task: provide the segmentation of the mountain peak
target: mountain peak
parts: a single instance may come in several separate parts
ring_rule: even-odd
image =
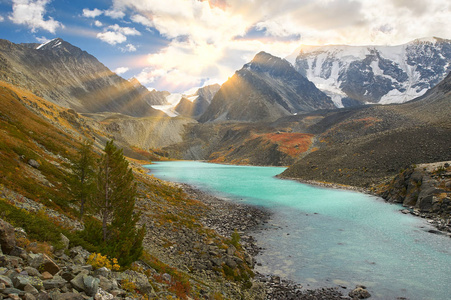
[[[52,49],[56,47],[60,47],[64,41],[64,40],[60,38],[56,38],[54,39],[53,39],[44,43],[43,43],[36,47],[36,50],[45,50]]]

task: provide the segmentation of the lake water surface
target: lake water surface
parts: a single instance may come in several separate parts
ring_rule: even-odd
[[[451,238],[428,233],[427,230],[432,229],[425,220],[400,213],[401,206],[387,204],[380,198],[360,193],[333,189],[320,188],[288,180],[282,180],[274,177],[285,169],[278,167],[258,167],[223,165],[189,161],[161,162],[147,166],[155,176],[165,180],[186,183],[232,201],[266,207],[273,212],[267,228],[252,235],[257,238],[257,244],[265,249],[256,259],[262,265],[255,268],[262,274],[275,274],[300,283],[309,288],[324,286],[345,286],[352,289],[357,283],[367,286],[374,299],[395,299],[400,296],[410,299],[451,299]]]

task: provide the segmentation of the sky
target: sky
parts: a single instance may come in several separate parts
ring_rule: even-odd
[[[419,38],[436,36],[451,39],[451,1],[447,0],[222,0],[0,0],[0,38],[9,40],[15,43],[42,43],[59,37],[95,56],[98,60],[121,76],[127,79],[135,77],[149,89],[166,90],[172,93],[188,92],[194,88],[216,83],[222,84],[261,50],[280,57],[286,57],[302,45],[321,45],[336,44],[359,45],[398,45]]]

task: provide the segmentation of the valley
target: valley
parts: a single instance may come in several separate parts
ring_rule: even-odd
[[[271,192],[293,199],[301,195],[307,199],[316,193],[321,194],[316,200],[323,208],[297,207],[290,220],[303,213],[309,216],[296,221],[288,233],[301,241],[316,238],[299,231],[313,214],[334,229],[343,226],[328,218],[330,209],[341,206],[333,196],[322,195],[325,190],[297,190],[299,183],[290,180],[361,189],[404,207],[390,205],[377,200],[372,209],[350,215],[379,216],[372,218],[375,228],[390,219],[390,228],[398,241],[412,234],[404,231],[421,228],[421,239],[433,239],[439,253],[451,235],[451,106],[450,41],[436,38],[418,40],[396,47],[338,47],[312,48],[283,59],[262,51],[222,84],[207,85],[189,94],[178,94],[148,89],[135,78],[126,80],[110,70],[93,56],[59,37],[43,44],[17,44],[0,39],[0,200],[5,210],[0,213],[0,218],[16,227],[25,226],[27,243],[60,243],[43,239],[42,229],[31,226],[36,217],[70,239],[70,247],[95,248],[77,234],[85,225],[78,217],[79,209],[71,183],[72,167],[84,142],[91,140],[95,159],[99,159],[106,143],[112,140],[127,158],[137,185],[135,212],[140,214],[139,224],[146,227],[143,257],[133,268],[146,283],[148,297],[156,299],[171,297],[185,299],[283,299],[290,296],[309,300],[309,294],[337,299],[348,296],[362,284],[376,297],[407,296],[413,299],[416,292],[428,297],[432,292],[415,278],[406,279],[409,284],[389,288],[374,275],[364,280],[362,273],[347,279],[345,289],[339,278],[318,275],[318,285],[306,273],[328,272],[337,266],[324,265],[315,270],[318,248],[304,249],[310,256],[297,257],[311,261],[291,268],[287,265],[277,268],[273,240],[281,237],[285,203],[267,190],[267,196],[256,196],[272,185]],[[232,183],[220,192],[211,187],[203,189],[201,183],[176,177],[193,173],[194,177],[205,174],[197,162],[178,162],[178,160],[213,162],[217,168],[264,167],[247,176],[238,173],[226,180]],[[160,177],[148,174],[151,162],[190,165],[185,169],[176,169],[177,176]],[[351,253],[342,244],[365,243],[369,229],[354,234],[362,240],[345,237],[332,246],[335,252]],[[80,262],[59,252],[48,252],[62,267],[72,269]],[[124,285],[118,297],[138,297],[143,289],[125,289],[126,282],[117,278]],[[377,268],[384,263],[379,257],[352,268]],[[23,258],[17,267],[27,268],[28,244],[19,244]],[[449,270],[427,270],[429,278],[449,276]],[[347,202],[354,197],[372,198],[367,195],[337,191]],[[10,269],[20,252],[7,256],[4,250],[5,266]],[[24,209],[25,224],[13,218],[16,207]],[[68,280],[56,292],[68,293],[74,288]],[[440,285],[435,299],[442,299],[450,291]],[[318,238],[334,239],[327,225]],[[273,201],[271,213],[262,208],[261,200]],[[373,257],[393,251],[393,261],[402,261],[392,249],[384,249]],[[446,266],[439,254],[434,252],[435,265]],[[265,170],[278,171],[264,179],[257,179]],[[409,244],[410,252],[420,251],[424,258],[430,249],[417,250]],[[246,192],[233,194],[232,187],[235,183]],[[411,263],[423,270],[425,258]],[[194,185],[198,188],[169,182],[174,180]],[[428,218],[430,225],[410,215]],[[263,228],[274,235],[266,240]],[[298,249],[299,245],[290,244],[286,249]],[[295,253],[280,254],[286,260]],[[264,265],[256,266],[256,260],[263,259]],[[240,197],[246,198],[244,202],[233,203]],[[272,182],[260,187],[260,180]],[[218,193],[219,200],[208,193]],[[168,114],[158,108],[166,107]],[[305,285],[301,292],[298,283]]]

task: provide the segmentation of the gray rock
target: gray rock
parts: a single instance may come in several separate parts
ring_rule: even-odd
[[[63,287],[67,282],[63,279],[53,279],[49,280],[43,281],[43,285],[45,289],[45,290],[49,290],[53,289],[58,288],[58,289]]]
[[[80,292],[84,291],[85,287],[84,280],[83,278],[88,275],[80,272],[78,275],[73,278],[70,282],[73,287],[78,291]]]
[[[101,288],[100,287],[94,297],[95,300],[113,300],[114,298],[115,297],[111,294],[105,291]]]
[[[26,293],[29,293],[36,296],[37,294],[38,296],[39,292],[35,287],[30,284],[28,284],[24,286],[23,289]]]
[[[29,265],[37,269],[49,272],[50,274],[55,275],[60,269],[58,265],[49,257],[45,254],[40,253],[36,254],[32,253],[28,254],[28,261]]]
[[[36,169],[39,169],[40,168],[40,164],[35,160],[33,159],[29,159],[28,162],[28,164],[32,167]]]
[[[51,300],[84,300],[84,298],[81,294],[69,292],[67,293],[60,293],[51,298],[53,299]]]
[[[230,257],[227,257],[225,261],[226,265],[233,269],[237,267],[237,263]]]
[[[150,284],[148,279],[146,275],[130,270],[126,270],[125,272],[121,273],[120,274],[118,279],[121,280],[127,279],[129,281],[133,282],[136,286],[136,287],[141,293],[146,294],[153,294],[154,292],[151,284]]]
[[[86,260],[89,256],[91,254],[80,246],[76,246],[78,247],[74,247],[69,250],[70,254],[71,257],[73,258],[78,255],[80,255]]]
[[[28,266],[24,268],[24,269],[30,277],[31,276],[35,276],[39,277],[41,275],[39,271],[35,268]]]
[[[87,276],[83,277],[83,280],[85,288],[84,290],[88,296],[94,296],[99,288],[99,285],[100,279],[92,277],[93,276]]]
[[[43,284],[42,280],[38,277],[31,276],[25,275],[18,275],[14,277],[13,276],[12,281],[15,287],[19,289],[23,289],[27,284],[31,285],[37,289],[39,290],[43,288]]]
[[[102,276],[108,278],[110,276],[111,272],[111,270],[105,267],[101,267],[103,268],[100,268],[94,271],[94,275],[95,277]]]
[[[16,245],[15,235],[15,231],[13,226],[10,224],[0,219],[0,246],[1,248],[3,253],[8,254],[13,250]]]
[[[64,248],[64,250],[69,248],[70,241],[65,235],[61,233],[61,239],[63,243],[64,247],[63,250]]]
[[[22,296],[26,293],[25,292],[15,288],[6,288],[0,291],[1,292],[4,294],[16,294],[20,296]]]
[[[25,300],[36,300],[36,299],[35,295],[34,295],[30,293],[25,293],[25,294],[22,299]]]
[[[27,259],[27,251],[19,247],[15,246],[13,250],[11,251],[9,255],[19,257],[23,259]]]
[[[99,282],[99,287],[106,291],[109,291],[113,289],[113,282],[107,279],[106,277],[99,275],[98,277],[100,281]],[[117,289],[117,286],[116,287]]]
[[[86,260],[84,258],[81,254],[78,254],[72,259],[74,264],[79,265],[84,265],[86,264]]]
[[[7,287],[13,287],[13,283],[12,281],[8,276],[0,275],[0,283],[6,284],[4,285]]]
[[[364,286],[357,286],[356,288],[349,293],[349,296],[353,298],[364,299],[371,297],[370,293],[368,292]]]

